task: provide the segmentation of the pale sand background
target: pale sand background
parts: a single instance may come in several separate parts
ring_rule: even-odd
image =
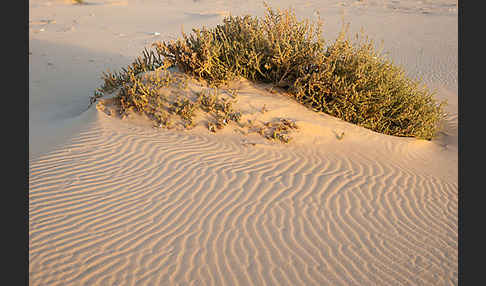
[[[331,1],[268,1],[273,7],[294,8],[298,17],[314,17],[317,10],[325,22],[324,37],[334,41],[343,15],[354,33],[364,27],[366,33],[378,41],[383,40],[385,48],[396,63],[403,65],[411,76],[421,76],[427,84],[438,89],[437,97],[449,101],[446,129],[432,142],[381,135],[327,116],[310,112],[281,95],[273,95],[245,81],[241,83],[242,106],[255,109],[273,104],[266,116],[284,116],[297,120],[303,127],[295,141],[288,145],[276,145],[263,141],[255,146],[244,143],[254,140],[229,131],[214,136],[203,130],[184,132],[158,130],[127,120],[121,121],[93,108],[87,109],[89,97],[101,83],[100,74],[107,69],[116,70],[128,64],[152,41],[173,39],[191,28],[220,23],[224,15],[263,15],[264,7],[261,1],[154,1],[87,1],[93,5],[77,6],[65,1],[31,0],[29,14],[29,150],[29,276],[31,285],[457,285],[457,38],[457,3],[449,0],[427,1]],[[334,134],[345,131],[345,137],[339,141]]]

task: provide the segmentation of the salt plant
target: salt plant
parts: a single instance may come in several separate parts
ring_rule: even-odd
[[[237,78],[245,78],[255,82],[269,83],[280,89],[300,103],[317,112],[323,112],[344,120],[380,133],[397,136],[412,137],[430,140],[438,134],[445,116],[444,107],[446,102],[438,102],[434,97],[435,93],[431,91],[420,81],[407,77],[402,67],[397,66],[375,47],[374,42],[363,35],[357,35],[354,42],[347,37],[348,26],[344,26],[342,31],[336,40],[328,43],[322,38],[322,21],[298,20],[293,10],[274,10],[267,5],[265,16],[261,18],[249,16],[231,16],[224,18],[223,23],[210,28],[193,29],[190,34],[182,33],[181,39],[153,43],[154,50],[145,50],[132,64],[118,72],[103,74],[104,83],[90,99],[91,103],[104,94],[119,91],[118,96],[122,105],[133,105],[140,113],[146,108],[157,108],[149,98],[157,96],[134,79],[144,72],[175,67],[187,75],[205,80],[210,88],[220,87]],[[214,115],[216,128],[230,121],[238,121],[241,115],[228,110],[231,102],[208,97],[198,101],[201,108]],[[187,86],[187,78],[177,83],[183,91]],[[165,84],[169,84],[173,77],[167,76]]]
[[[297,124],[293,120],[282,118],[276,122],[264,122],[263,126],[256,127],[256,133],[267,139],[271,140],[275,140],[282,143],[289,143],[292,139],[289,134],[294,130],[298,129]]]
[[[172,103],[169,109],[169,112],[179,115],[184,121],[185,123],[185,127],[190,127],[193,125],[194,121],[195,112],[197,109],[197,105],[192,102],[188,99],[178,99]]]
[[[438,134],[444,115],[444,102],[439,102],[434,99],[434,93],[419,81],[407,77],[403,68],[395,65],[380,51],[375,49],[374,42],[361,35],[353,44],[347,35],[347,27],[344,27],[339,37],[327,46],[322,36],[322,22],[305,20],[299,21],[292,10],[274,10],[267,6],[267,11],[263,18],[247,16],[231,16],[224,19],[222,24],[212,28],[193,29],[191,34],[183,33],[181,38],[174,41],[154,43],[156,50],[168,63],[193,76],[200,77],[217,86],[239,77],[258,82],[270,83],[285,90],[295,99],[311,109],[319,112],[323,112],[374,131],[390,135],[412,137],[430,140]]]
[[[106,94],[109,94],[114,92],[120,88],[125,84],[129,84],[133,76],[136,76],[144,72],[160,70],[166,70],[169,66],[163,61],[161,57],[156,51],[145,48],[142,52],[142,55],[137,57],[131,64],[123,68],[118,72],[112,72],[108,71],[102,73],[102,78],[103,82],[102,86],[98,88],[90,99],[90,105],[95,102],[99,98]],[[168,73],[159,79],[164,79],[166,84],[169,84],[172,79]]]
[[[215,122],[208,122],[208,129],[213,132],[215,132],[219,129],[221,129],[232,121],[235,122],[239,122],[241,118],[241,112],[235,110],[233,106],[234,101],[224,98],[218,96],[218,91],[216,88],[213,93],[209,93],[207,94],[203,92],[199,94],[197,101],[199,104],[202,110],[213,116]]]

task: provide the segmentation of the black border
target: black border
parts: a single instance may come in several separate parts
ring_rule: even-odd
[[[459,162],[458,171],[458,243],[458,284],[462,286],[464,281],[463,272],[463,247],[463,234],[462,236],[463,228],[462,224],[463,216],[463,181],[464,171],[463,167],[464,163],[463,152],[463,120],[464,108],[463,101],[464,103],[463,70],[463,4],[462,0],[458,0],[458,164]]]
[[[23,117],[24,121],[21,121],[24,128],[18,130],[27,130],[23,137],[24,144],[16,144],[20,148],[24,147],[25,152],[22,157],[23,160],[19,160],[19,164],[21,164],[24,169],[22,176],[25,181],[19,180],[20,182],[24,182],[23,187],[19,189],[20,199],[24,207],[23,209],[22,216],[24,217],[25,225],[23,229],[23,240],[16,240],[19,241],[23,241],[25,246],[24,248],[23,255],[19,255],[19,259],[23,259],[18,262],[23,264],[25,268],[19,266],[18,269],[22,269],[21,273],[22,275],[16,275],[12,281],[19,281],[18,285],[22,285],[22,277],[24,277],[23,282],[24,285],[29,285],[29,199],[29,182],[28,178],[29,174],[29,123],[29,53],[30,49],[29,44],[29,0],[15,2],[21,5],[24,18],[23,21],[23,30],[26,32],[19,31],[18,35],[23,35],[23,40],[25,44],[22,49],[17,50],[18,55],[15,58],[24,60],[26,69],[24,73],[25,81],[23,85],[25,94],[23,98],[19,95],[18,97],[23,99],[23,103],[26,108]],[[17,26],[22,30],[22,25]],[[19,223],[19,227],[24,225]],[[12,273],[17,273],[17,271],[13,271]]]
[[[3,255],[4,259],[4,268],[2,272],[8,274],[2,280],[11,285],[28,285],[28,238],[28,216],[29,212],[28,197],[29,190],[28,171],[28,117],[29,87],[28,83],[29,75],[29,60],[28,56],[29,46],[29,0],[22,1],[11,1],[5,6],[2,26],[7,33],[3,36],[2,47],[3,60],[2,85],[2,125],[4,134],[1,138],[3,142],[2,147],[3,151],[7,156],[3,157],[2,178],[9,179],[3,183],[3,199],[5,206],[2,210],[2,218],[4,223],[2,236],[3,246],[6,251]]]

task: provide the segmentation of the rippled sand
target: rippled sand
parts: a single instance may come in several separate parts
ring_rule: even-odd
[[[457,14],[452,1],[281,1],[271,5],[282,8],[295,7],[298,16],[311,17],[318,8],[332,38],[339,29],[342,14],[356,32],[362,27],[375,38],[382,39],[391,57],[412,75],[423,77],[426,83],[437,89],[437,97],[449,100],[448,115],[443,132],[432,142],[378,134],[331,117],[306,110],[278,95],[270,95],[258,86],[244,81],[240,87],[242,101],[259,108],[264,104],[276,104],[266,116],[283,116],[296,120],[302,127],[291,144],[275,144],[264,140],[258,144],[245,144],[253,139],[231,131],[215,135],[203,130],[185,131],[167,131],[108,116],[94,107],[87,109],[92,91],[101,84],[100,74],[108,68],[114,70],[128,64],[152,41],[169,39],[178,35],[182,23],[185,29],[219,23],[226,14],[263,14],[264,8],[258,0],[243,4],[229,1],[91,1],[94,5],[76,6],[64,1],[38,1],[30,0],[30,131],[29,193],[29,285],[458,285],[457,240]],[[340,141],[335,132],[345,132]]]

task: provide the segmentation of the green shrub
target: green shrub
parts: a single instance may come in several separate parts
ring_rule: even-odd
[[[345,36],[345,29],[335,42],[326,49],[325,61],[314,70],[298,78],[292,88],[297,100],[317,111],[321,111],[347,121],[380,133],[397,136],[413,137],[430,140],[438,133],[444,114],[443,109],[445,102],[439,103],[434,100],[432,92],[418,82],[407,77],[403,69],[395,65],[375,50],[373,42],[367,39],[361,39],[354,47]]]
[[[345,27],[338,38],[327,46],[322,36],[322,25],[320,21],[298,20],[292,10],[275,11],[268,7],[264,18],[245,16],[231,16],[224,19],[223,23],[212,28],[193,29],[189,35],[183,33],[181,38],[174,41],[154,43],[155,51],[144,50],[143,57],[139,57],[134,63],[119,73],[104,73],[105,84],[95,94],[95,99],[103,93],[124,86],[119,96],[126,105],[132,99],[141,100],[137,92],[141,92],[144,98],[151,95],[146,91],[137,89],[133,76],[145,71],[176,66],[184,73],[207,80],[211,84],[218,86],[236,78],[241,77],[257,82],[271,83],[288,91],[297,101],[318,112],[323,112],[374,131],[390,135],[421,138],[429,140],[437,135],[444,115],[443,108],[445,102],[439,103],[433,98],[434,93],[430,91],[418,81],[408,78],[402,68],[395,65],[374,48],[374,42],[359,36],[354,44],[346,37],[347,27]],[[137,110],[143,110],[145,102],[134,104]],[[202,105],[214,104],[211,98],[205,98]]]
[[[213,83],[222,84],[238,77],[242,77],[255,81],[273,83],[280,87],[289,86],[305,71],[305,67],[323,58],[324,42],[321,37],[321,23],[311,23],[307,20],[298,21],[292,11],[288,10],[279,14],[268,8],[264,19],[249,16],[237,17],[230,16],[224,19],[222,24],[210,29],[193,29],[193,33],[189,35],[183,34],[183,38],[175,41],[155,43],[157,53],[162,56],[172,65],[176,66],[186,73],[203,78]]]
[[[418,82],[407,77],[403,69],[395,65],[374,49],[374,42],[364,39],[353,45],[346,37],[346,28],[336,40],[326,47],[321,35],[321,22],[298,21],[292,10],[275,11],[268,7],[264,19],[247,16],[226,18],[222,24],[210,29],[194,29],[191,35],[183,34],[183,38],[176,41],[155,43],[157,53],[165,58],[169,63],[194,76],[199,76],[213,83],[222,84],[237,77],[243,77],[254,81],[272,83],[289,91],[298,101],[315,110],[324,112],[344,120],[384,134],[399,136],[415,137],[429,140],[437,134],[443,117],[443,103],[435,102],[432,93]]]

